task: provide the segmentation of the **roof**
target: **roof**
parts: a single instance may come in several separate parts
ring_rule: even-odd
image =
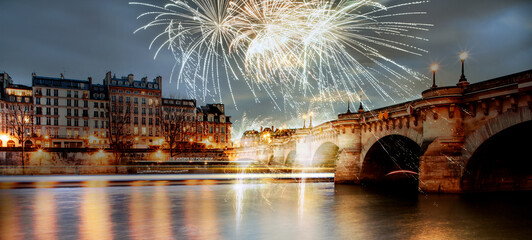
[[[45,87],[62,88],[74,89],[85,90],[89,90],[89,82],[90,81],[86,80],[66,79],[64,78],[42,77],[44,76],[33,76],[32,79],[32,85],[35,86]]]

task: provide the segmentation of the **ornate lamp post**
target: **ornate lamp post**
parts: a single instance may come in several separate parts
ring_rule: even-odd
[[[461,60],[461,75],[459,81],[458,86],[462,86],[461,87],[469,85],[469,84],[465,76],[464,71],[464,63],[465,61],[468,57],[468,52],[464,51],[465,52],[461,52],[461,54],[459,56]]]
[[[431,67],[431,69],[433,73],[433,84],[431,88],[437,88],[437,86],[435,82],[435,74],[439,67],[439,65],[437,64],[433,64]]]

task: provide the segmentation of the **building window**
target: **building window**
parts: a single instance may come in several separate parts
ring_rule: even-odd
[[[67,109],[67,116],[71,116],[71,109]]]
[[[116,102],[116,96],[112,96],[111,100],[112,98],[112,102]]]
[[[96,110],[94,113],[94,117],[98,117],[98,112]]]
[[[57,126],[58,126],[58,118],[54,118],[54,125]]]
[[[94,102],[94,108],[98,108],[98,103],[96,102]]]
[[[149,118],[149,125],[153,125],[153,119],[151,118]]]
[[[41,125],[41,118],[40,117],[36,117],[36,125]]]
[[[51,100],[52,99],[48,98],[46,100],[46,105],[51,105]]]
[[[71,99],[67,99],[67,106],[71,106]]]
[[[67,97],[71,97],[71,90],[67,90]]]
[[[88,106],[88,101],[86,100],[84,100],[84,107],[87,108]]]
[[[93,123],[95,123],[94,126],[95,128],[99,128],[98,125],[99,121],[97,120]]]
[[[84,127],[88,127],[89,123],[88,124],[88,120],[84,120]]]
[[[74,98],[78,98],[79,94],[78,96],[78,91],[74,91]]]
[[[142,127],[142,135],[146,135],[146,127]]]
[[[146,99],[144,98],[142,98],[142,104],[145,105],[146,103]]]
[[[51,119],[52,118],[48,117],[46,119],[46,125],[51,125]]]
[[[56,96],[57,98],[58,94],[58,90],[56,89],[54,89],[54,96]]]
[[[79,104],[78,100],[74,100],[74,107],[78,107],[78,102]]]
[[[88,112],[88,110],[83,110],[83,117],[89,117]]]
[[[76,117],[80,116],[78,115],[79,111],[78,109],[74,109],[74,116]]]
[[[40,98],[36,98],[36,104],[40,104]]]
[[[74,119],[74,126],[79,126],[79,121],[76,117],[76,119]]]
[[[213,133],[213,127],[211,125],[209,128],[209,133]]]
[[[146,123],[146,118],[142,118],[142,124],[145,125]]]
[[[58,112],[58,108],[54,108],[54,115],[57,115],[55,116],[59,115]]]
[[[46,89],[46,96],[50,96],[51,94],[51,90],[50,89]]]
[[[134,124],[138,124],[138,118],[136,116],[134,119]]]
[[[71,118],[67,118],[67,126],[71,126],[72,125],[71,122]]]

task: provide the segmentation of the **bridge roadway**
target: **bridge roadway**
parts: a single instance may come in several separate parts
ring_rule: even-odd
[[[282,163],[292,162],[303,163],[311,159],[314,164],[331,163],[335,165],[335,183],[390,182],[404,174],[388,174],[398,170],[408,173],[418,173],[413,176],[421,191],[430,192],[460,193],[465,192],[532,190],[532,143],[530,139],[532,132],[532,70],[473,84],[462,81],[455,86],[432,88],[422,92],[420,99],[368,111],[361,108],[355,112],[349,111],[338,115],[338,119],[309,128],[296,129],[294,134],[284,137],[274,138],[271,143],[250,150],[242,148],[237,150],[238,158],[249,158],[252,154],[255,158]]]

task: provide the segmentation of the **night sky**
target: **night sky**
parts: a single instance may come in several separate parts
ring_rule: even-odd
[[[118,76],[125,76],[130,73],[134,73],[136,80],[147,75],[150,80],[161,74],[164,84],[163,96],[179,97],[184,98],[186,94],[176,90],[176,83],[168,81],[174,62],[172,55],[168,52],[163,52],[154,60],[155,49],[149,50],[148,45],[157,32],[151,31],[143,31],[133,34],[134,30],[146,23],[148,19],[137,20],[136,16],[150,9],[128,4],[129,0],[97,0],[83,1],[61,0],[1,0],[0,5],[0,72],[7,72],[18,83],[31,85],[31,73],[36,71],[37,75],[58,77],[63,72],[66,78],[85,79],[90,76],[98,83],[103,79],[107,71],[111,71]],[[526,70],[532,68],[532,2],[528,0],[486,0],[482,1],[444,0],[436,0],[421,6],[420,10],[428,12],[425,16],[417,16],[413,21],[435,24],[428,32],[416,35],[427,38],[431,41],[413,43],[418,47],[426,49],[430,52],[420,56],[400,54],[390,56],[401,64],[430,76],[429,66],[433,62],[437,62],[441,65],[437,75],[438,86],[455,85],[460,75],[458,54],[463,50],[469,51],[470,57],[466,63],[466,77],[472,83]],[[256,105],[245,84],[235,84],[236,99],[239,110],[236,111],[229,96],[223,97],[228,114],[233,116],[233,121],[240,121],[244,113],[251,119],[275,118],[278,122],[286,122],[292,127],[294,123],[281,116],[287,116],[282,112],[274,109],[266,96],[260,97],[261,103]],[[345,111],[344,103],[338,103],[336,108],[316,121],[333,119],[335,114]],[[373,99],[371,107],[385,106],[394,103]],[[416,85],[420,92],[429,87],[431,83]],[[386,4],[391,4],[405,1],[380,1]]]

